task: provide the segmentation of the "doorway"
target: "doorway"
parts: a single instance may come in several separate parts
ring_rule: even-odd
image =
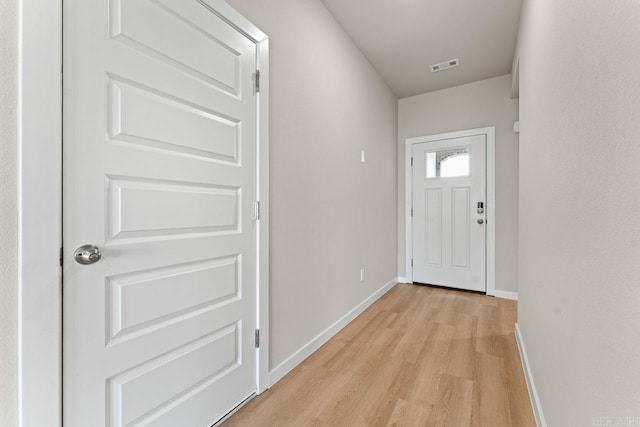
[[[484,292],[494,296],[495,284],[495,172],[494,168],[495,150],[495,131],[493,127],[406,139],[406,233],[407,277],[413,282]]]
[[[44,90],[23,92],[23,105],[40,104],[42,109],[29,109],[27,123],[45,123],[46,138],[23,134],[22,176],[24,200],[49,200],[55,195],[57,202],[22,204],[23,230],[32,223],[52,224],[50,233],[24,232],[21,251],[38,245],[46,249],[56,247],[56,268],[31,268],[21,261],[24,272],[21,287],[30,291],[22,295],[21,370],[20,415],[26,425],[61,425],[63,411],[65,425],[120,425],[151,422],[162,426],[177,417],[188,423],[213,423],[242,400],[267,389],[268,343],[268,38],[221,0],[119,2],[87,2],[64,0],[64,34],[61,9],[44,19],[29,6],[22,22],[48,21],[44,31],[40,25],[25,25],[24,39],[38,39],[52,49],[32,49],[23,62],[25,76],[39,75]],[[221,405],[210,405],[211,396],[220,396]],[[64,151],[56,131],[63,127]],[[62,96],[60,69],[65,68]],[[175,48],[187,40],[188,50]]]

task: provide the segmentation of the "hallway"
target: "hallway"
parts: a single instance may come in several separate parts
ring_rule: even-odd
[[[517,302],[474,293],[422,286],[398,284],[316,352],[270,389],[250,402],[227,421],[224,427],[241,426],[431,426],[526,427],[535,425],[513,331],[516,318]]]

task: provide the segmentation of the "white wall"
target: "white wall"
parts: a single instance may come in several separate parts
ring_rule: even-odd
[[[536,0],[526,2],[521,22],[520,49],[520,185],[519,324],[548,426],[592,426],[592,417],[640,417],[640,11],[638,0],[596,1],[568,0]]]
[[[271,146],[271,368],[276,367],[304,345],[396,276],[396,166],[397,99],[319,0],[231,0],[227,2],[270,36],[271,68],[270,142]],[[360,149],[366,149],[367,164],[360,163]],[[366,268],[366,282],[360,284],[360,267]]]
[[[17,264],[17,120],[16,116],[17,106],[17,56],[18,0],[2,0],[0,4],[0,140],[0,426],[11,426],[17,424]]]
[[[502,76],[399,100],[398,143],[398,270],[401,277],[406,276],[405,267],[405,140],[410,137],[422,136],[491,126],[496,126],[496,290],[517,292],[518,210],[518,135],[513,132],[513,124],[518,118],[518,101],[511,98],[511,75]]]

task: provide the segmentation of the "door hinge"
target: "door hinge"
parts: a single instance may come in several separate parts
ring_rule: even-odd
[[[254,204],[254,218],[255,220],[259,220],[260,218],[260,203],[259,201],[255,201]]]
[[[255,77],[255,89],[256,93],[260,92],[260,70],[256,70]]]
[[[63,265],[63,248],[60,248],[59,255],[59,264],[61,268]]]
[[[259,329],[256,329],[255,332],[255,348],[259,348],[260,344],[260,333]]]
[[[411,217],[413,217],[413,208],[411,208]]]
[[[413,157],[411,157],[411,167],[413,167]]]
[[[411,267],[413,267],[413,257],[411,260]]]

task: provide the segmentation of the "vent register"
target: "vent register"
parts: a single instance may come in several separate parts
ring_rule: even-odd
[[[436,72],[442,71],[448,69],[459,66],[459,60],[458,58],[446,61],[436,64],[430,66],[431,72],[435,73]]]

